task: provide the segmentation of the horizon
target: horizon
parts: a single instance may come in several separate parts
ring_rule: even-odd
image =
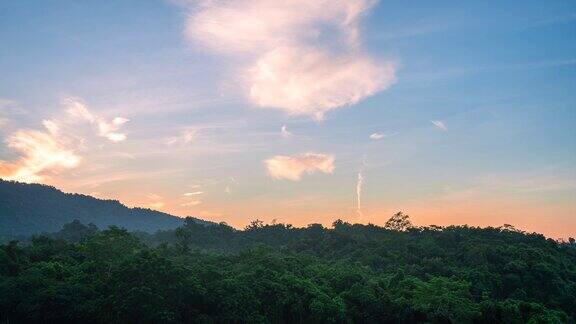
[[[574,238],[570,236],[564,237],[551,237],[536,231],[527,231],[512,224],[490,225],[483,226],[466,224],[450,224],[443,226],[432,224],[423,225],[413,223],[410,215],[406,214],[402,211],[398,211],[385,219],[383,224],[348,222],[339,218],[335,218],[327,223],[321,223],[313,222],[305,224],[299,224],[295,225],[288,222],[277,222],[276,218],[268,222],[257,218],[250,220],[247,224],[239,226],[235,226],[222,221],[208,221],[215,225],[222,225],[229,226],[239,231],[246,231],[257,222],[262,226],[273,226],[278,225],[289,226],[290,228],[303,229],[309,228],[313,225],[320,225],[326,229],[333,229],[336,222],[343,222],[344,224],[353,225],[374,226],[382,228],[388,228],[387,222],[399,215],[406,216],[409,224],[404,230],[412,228],[417,229],[423,229],[435,227],[441,229],[447,229],[452,227],[461,228],[492,229],[499,229],[515,231],[527,235],[542,235],[548,239],[552,239],[560,243],[565,243]],[[0,181],[12,183],[19,185],[36,185],[49,188],[60,192],[65,195],[78,195],[106,202],[113,202],[131,210],[138,209],[143,210],[147,210],[164,214],[168,216],[185,220],[189,217],[197,221],[206,221],[206,220],[193,215],[178,216],[147,207],[137,206],[128,206],[116,199],[103,198],[99,198],[86,194],[70,192],[66,192],[56,187],[40,183],[32,183],[20,182],[12,180],[5,180],[0,178]],[[69,222],[78,222],[83,225],[88,225],[76,218]],[[62,223],[63,227],[71,223]],[[104,230],[107,228],[102,228],[98,230]],[[399,229],[389,229],[394,231]]]
[[[262,0],[214,1],[167,0],[77,3],[71,0],[44,2],[9,0],[0,3],[0,41],[7,46],[0,53],[0,172],[0,179],[49,185],[65,192],[116,200],[129,207],[149,208],[180,217],[191,216],[242,228],[255,219],[304,226],[314,223],[329,225],[337,218],[350,223],[383,225],[395,212],[404,211],[417,226],[438,225],[501,226],[509,223],[522,230],[565,239],[576,233],[576,4],[569,1],[527,1],[521,4],[490,1],[479,3],[452,2],[408,4],[366,0],[332,1],[328,11],[327,0],[300,0],[284,4]]]

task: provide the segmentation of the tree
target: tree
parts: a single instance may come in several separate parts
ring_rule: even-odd
[[[247,231],[260,229],[260,228],[264,227],[264,224],[262,220],[256,219],[257,220],[252,220],[249,225],[245,227],[246,232]]]
[[[398,231],[404,231],[408,229],[413,227],[413,226],[409,218],[409,215],[404,214],[400,211],[395,214],[386,222],[384,227],[387,229]]]
[[[56,232],[56,237],[64,239],[73,242],[78,242],[90,236],[95,234],[98,230],[97,226],[91,223],[86,226],[77,219],[69,223],[64,224],[62,229],[57,233]]]
[[[180,250],[184,252],[188,252],[190,250],[190,246],[192,241],[192,235],[190,231],[185,227],[180,227],[176,229],[174,233],[177,240],[177,245],[180,249]]]

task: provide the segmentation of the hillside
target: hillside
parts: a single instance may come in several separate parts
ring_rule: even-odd
[[[176,228],[182,224],[181,218],[164,213],[147,209],[137,208],[129,208],[115,200],[103,200],[80,194],[67,194],[53,187],[39,184],[27,184],[0,180],[0,235],[9,236],[27,235],[44,232],[54,232],[59,230],[63,225],[76,219],[85,224],[92,223],[101,228],[106,228],[110,225],[115,225],[132,231],[137,230],[141,231],[154,232],[158,230]],[[209,223],[196,219],[201,223]]]

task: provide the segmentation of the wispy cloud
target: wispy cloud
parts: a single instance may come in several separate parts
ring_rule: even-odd
[[[239,184],[235,177],[232,177],[232,176],[228,178],[227,183],[225,186],[225,192],[230,195],[231,194],[233,193],[234,189],[236,189],[237,188]]]
[[[292,137],[292,133],[288,130],[286,125],[283,125],[281,128],[281,136],[284,138],[288,138]]]
[[[549,171],[547,172],[517,175],[485,175],[477,178],[477,188],[495,190],[508,191],[520,194],[539,193],[561,191],[568,191],[576,189],[576,174],[572,173],[564,174],[555,174]]]
[[[26,112],[19,104],[19,103],[13,100],[2,98],[0,98],[0,111],[1,113],[5,113],[11,115],[21,115],[26,114]]]
[[[431,120],[431,122],[434,126],[443,131],[447,131],[448,130],[444,123],[442,121],[438,120]]]
[[[353,104],[395,83],[395,68],[392,62],[377,62],[362,51],[359,33],[359,23],[364,13],[370,10],[374,2],[369,0],[299,0],[287,1],[245,0],[231,1],[217,0],[203,2],[191,10],[186,29],[187,36],[196,43],[203,44],[210,50],[232,56],[232,61],[238,64],[236,71],[243,71],[239,77],[247,84],[247,95],[254,104],[259,107],[279,109],[291,115],[306,115],[320,121],[329,110]]]
[[[22,108],[20,106],[17,102],[9,99],[0,98],[0,131],[5,131],[13,122],[15,117],[19,115],[23,115],[27,112]]]
[[[407,27],[400,29],[392,30],[378,33],[371,37],[373,39],[388,40],[399,40],[409,38],[419,37],[446,31],[458,25],[454,22],[448,22],[444,20],[440,22],[431,21],[425,22],[417,22],[415,23],[411,21]]]
[[[183,194],[183,196],[187,197],[201,195],[205,192],[202,191],[197,191],[193,192],[188,192]]]
[[[186,130],[179,132],[181,133],[177,136],[171,137],[166,140],[166,144],[170,146],[176,145],[178,144],[182,145],[186,145],[193,142],[196,139],[197,131],[192,129],[188,129],[190,130]]]
[[[155,193],[150,193],[146,195],[146,197],[147,201],[142,205],[143,207],[155,210],[159,210],[165,207],[166,205],[164,201],[164,197]]]
[[[151,193],[147,195],[147,199],[148,198],[152,200],[162,200],[163,198],[163,197],[159,195],[154,193]]]
[[[368,137],[372,140],[379,140],[384,138],[387,137],[385,134],[378,132],[376,132],[372,134]]]
[[[551,25],[558,24],[567,23],[576,20],[576,14],[574,13],[567,13],[569,14],[557,15],[559,16],[550,17],[532,22],[532,23],[522,29],[529,29],[543,27]]]
[[[181,206],[186,207],[196,206],[202,204],[202,201],[200,200],[191,200],[193,201],[189,201],[181,204]]]
[[[81,100],[77,98],[67,98],[63,101],[67,109],[68,114],[75,118],[89,122],[97,128],[98,135],[107,139],[113,142],[118,142],[126,140],[127,137],[125,133],[118,132],[121,127],[130,120],[123,117],[115,117],[109,122],[102,118],[93,114],[93,113],[89,111],[85,103]]]
[[[165,203],[158,201],[159,202],[154,202],[145,204],[144,207],[147,208],[155,210],[159,210],[165,207]]]
[[[8,125],[9,121],[9,119],[4,117],[0,117],[0,129],[1,129]]]
[[[299,181],[304,173],[309,174],[316,172],[321,172],[331,174],[334,169],[334,155],[315,153],[305,153],[294,156],[286,156],[278,155],[264,161],[264,163],[267,169],[269,176],[275,179],[283,179],[295,181]]]

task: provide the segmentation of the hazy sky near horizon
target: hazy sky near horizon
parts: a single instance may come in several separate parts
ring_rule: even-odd
[[[189,215],[242,227],[255,218],[301,225],[312,223],[328,224],[338,218],[351,222],[383,224],[396,210],[407,212],[417,225],[469,224],[499,226],[506,223],[554,237],[576,235],[576,1],[434,1],[305,0],[283,1],[261,0],[214,1],[158,0],[85,1],[69,0],[1,0],[0,9],[0,178],[45,183],[69,191],[118,200],[130,206],[143,206],[183,216]]]

